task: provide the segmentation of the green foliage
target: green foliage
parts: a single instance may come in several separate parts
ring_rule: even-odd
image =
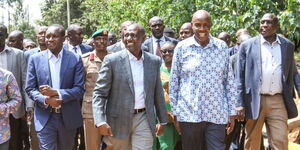
[[[268,13],[276,13],[280,19],[281,28],[283,33],[287,33],[288,37],[295,43],[297,47],[300,47],[300,18],[299,14],[300,2],[299,0],[85,0],[78,6],[78,10],[81,10],[82,14],[78,15],[78,17],[71,17],[73,22],[81,24],[85,29],[85,37],[88,38],[95,31],[99,28],[104,28],[119,34],[119,27],[121,23],[127,20],[132,20],[144,26],[149,35],[148,20],[154,16],[159,16],[163,18],[166,26],[174,29],[177,33],[181,25],[185,22],[191,21],[192,14],[199,9],[205,9],[211,13],[213,20],[213,25],[211,33],[215,36],[222,31],[226,31],[233,35],[239,28],[247,28],[253,36],[258,35],[259,21],[263,14]],[[65,0],[61,0],[45,7],[50,10],[43,9],[43,16],[46,24],[50,24],[48,20],[57,21],[56,17],[67,18],[62,16],[66,15],[64,6],[60,6],[60,2],[65,4]],[[66,24],[66,19],[62,19],[65,21],[62,25]]]

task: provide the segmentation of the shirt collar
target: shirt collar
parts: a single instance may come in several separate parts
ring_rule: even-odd
[[[11,51],[11,48],[5,44],[3,51],[1,52],[0,53],[2,53]]]
[[[216,45],[216,43],[213,37],[209,34],[209,38],[208,36],[209,40],[209,43],[204,47],[202,46],[196,41],[195,36],[194,34],[193,36],[189,38],[188,43],[189,41],[189,45],[194,45],[198,47],[204,48],[208,47],[207,48],[214,46],[212,45]]]
[[[261,39],[261,45],[265,43],[272,44],[267,41],[265,39],[262,35],[260,35]],[[276,43],[281,44],[281,43],[277,34],[276,35],[276,40],[272,43]]]
[[[163,36],[159,39],[158,39],[152,35],[153,41],[153,42],[157,42],[155,41],[160,40],[160,42],[165,42],[165,40],[166,40],[164,36]]]
[[[126,50],[129,57],[129,60],[134,60],[139,61],[127,48]],[[142,55],[140,59],[141,60],[143,61],[144,59],[144,54],[142,50],[140,51],[142,51]]]
[[[74,46],[70,44],[69,43],[69,47],[73,50],[75,46],[77,49],[77,50],[80,49],[79,45]]]
[[[53,57],[57,58],[56,57],[48,48],[48,59],[51,59]],[[57,59],[61,59],[63,54],[63,48],[59,53]]]

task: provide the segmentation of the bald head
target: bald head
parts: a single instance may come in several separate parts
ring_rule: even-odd
[[[221,32],[218,36],[218,38],[226,42],[227,46],[230,46],[231,42],[231,35],[230,37],[229,33],[225,32]]]
[[[251,38],[252,37],[248,34],[244,34],[240,35],[237,39],[237,45],[239,45],[245,41]]]
[[[206,11],[204,10],[198,10],[193,14],[192,21],[192,29],[193,29],[196,41],[202,46],[206,46],[209,42],[209,37],[210,29],[212,25],[211,15]]]
[[[192,25],[190,22],[187,22],[183,24],[180,29],[179,34],[180,36],[178,37],[182,40],[183,40],[192,36],[193,36],[193,32]]]
[[[8,37],[8,45],[11,47],[17,48],[22,50],[24,49],[23,47],[23,43],[24,37],[23,32],[19,31],[20,30],[15,30],[11,32]]]
[[[126,27],[134,23],[133,21],[128,21],[130,20],[123,22],[121,25],[121,39],[124,43],[124,36],[126,29]]]
[[[206,20],[210,22],[210,26],[212,26],[212,21],[210,13],[205,10],[200,10],[196,11],[193,15],[192,20],[193,23],[193,20]]]
[[[141,49],[142,44],[145,38],[145,31],[143,27],[140,25],[135,23],[128,26],[127,26],[124,37],[124,43],[126,47],[130,52],[135,53],[139,53],[139,52]]]
[[[248,30],[245,28],[241,28],[243,29],[239,29],[236,33],[236,37],[237,39],[240,35],[245,34],[249,34]]]

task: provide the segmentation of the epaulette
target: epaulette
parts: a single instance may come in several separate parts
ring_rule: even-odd
[[[86,53],[81,56],[82,58],[86,58],[87,57],[90,55],[90,51],[89,53]]]
[[[92,52],[89,57],[89,60],[93,61],[95,58],[95,54]]]

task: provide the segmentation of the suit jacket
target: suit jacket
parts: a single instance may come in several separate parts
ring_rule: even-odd
[[[116,43],[107,47],[107,51],[111,53],[117,52],[122,50],[123,49],[121,45],[123,45],[121,43],[123,42],[121,41],[120,41]]]
[[[24,52],[24,56],[26,60],[27,64],[29,60],[29,58],[30,56],[34,54],[39,52],[40,50],[40,48],[38,47],[31,49]]]
[[[26,61],[24,57],[24,52],[18,49],[10,47],[8,47],[9,50],[7,54],[7,67],[6,69],[13,73],[16,79],[21,92],[22,100],[21,104],[17,112],[13,113],[13,116],[16,118],[20,118],[24,116],[25,114],[25,105],[26,103],[26,107],[33,107],[33,101],[30,99],[29,98],[25,91],[26,73]]]
[[[70,129],[74,129],[82,125],[82,117],[81,112],[80,101],[83,97],[84,91],[83,84],[84,86],[84,79],[83,66],[82,61],[79,55],[74,54],[67,50],[63,49],[63,53],[61,65],[60,76],[60,87],[59,91],[61,95],[63,102],[61,106],[61,110],[63,121],[65,126]],[[39,86],[44,85],[48,85],[52,86],[51,77],[48,58],[48,54],[49,50],[46,50],[35,54],[29,58],[27,79],[26,90],[31,99],[35,100],[34,115],[35,128],[38,131],[42,130],[46,124],[48,119],[51,114],[51,106],[45,106],[45,98],[39,91]]]
[[[83,54],[93,51],[93,48],[89,45],[82,43],[80,44],[79,45],[79,46],[81,50],[82,54]],[[63,48],[67,50],[69,50],[69,45],[68,44],[64,44]]]
[[[99,75],[93,95],[93,106],[94,120],[96,125],[103,122],[107,122],[111,127],[113,133],[116,138],[127,138],[131,132],[135,98],[134,97],[133,76],[132,78],[128,53],[126,49],[106,56],[102,64],[102,68],[100,70]],[[164,99],[164,95],[160,77],[160,67],[161,63],[159,58],[146,52],[143,52],[144,56],[144,79],[145,101],[146,114],[152,133],[155,138],[155,126],[157,116],[161,123],[167,123],[168,121],[167,113]]]
[[[238,97],[241,101],[240,105],[245,107],[245,117],[249,119],[257,119],[259,115],[260,105],[260,97],[262,74],[262,67],[261,56],[261,52],[260,35],[255,37],[248,40],[241,44],[240,49],[238,53],[237,78],[238,82]],[[282,92],[283,97],[285,106],[288,114],[288,119],[292,118],[297,117],[298,113],[295,103],[293,99],[294,76],[296,76],[297,72],[295,69],[294,52],[294,45],[288,40],[279,36],[281,50],[282,80],[283,91]]]
[[[148,39],[144,41],[142,48],[142,50],[146,51],[152,54],[154,54],[153,45],[153,38],[151,37],[152,38],[148,38]],[[177,44],[178,40],[165,36],[164,36],[166,41],[176,42]]]

